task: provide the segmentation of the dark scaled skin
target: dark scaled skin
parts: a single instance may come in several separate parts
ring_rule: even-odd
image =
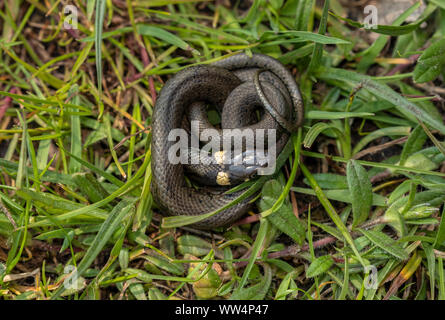
[[[223,109],[221,110],[221,127],[225,129],[239,129],[242,131],[246,129],[251,129],[254,133],[251,139],[245,138],[243,142],[248,145],[255,145],[257,129],[265,129],[264,137],[267,144],[268,138],[268,133],[267,129],[275,129],[278,134],[276,144],[276,153],[279,154],[284,147],[289,137],[271,115],[266,112],[258,122],[255,112],[256,108],[262,105],[251,78],[244,78],[245,75],[257,73],[252,69],[240,76],[240,74],[235,72],[236,76],[245,81],[234,89],[226,100]],[[249,171],[254,165],[250,163],[245,165],[246,169],[235,172],[231,168],[238,168],[228,164],[224,165],[220,165],[216,163],[199,163],[184,166],[192,179],[202,184],[218,186],[216,177],[219,172],[223,171],[228,173],[230,177],[230,184],[235,185],[241,183],[250,178],[250,174],[257,170]],[[220,150],[223,150],[223,144],[224,138],[222,130],[215,127],[209,123],[207,116],[206,104],[202,102],[192,104],[188,113],[188,119],[191,121],[198,121],[199,125],[199,130],[198,135],[200,138],[202,129],[212,129],[219,133]],[[280,90],[265,80],[262,86],[268,99],[276,108],[280,114],[290,117],[290,103],[287,102]],[[245,144],[243,150],[243,157],[247,156],[251,150],[247,151]],[[184,126],[185,130],[190,130],[190,125],[187,121]],[[193,154],[189,154],[189,159],[193,158]],[[202,143],[208,143],[205,139]]]
[[[202,117],[199,112],[199,103],[208,103],[222,111],[231,93],[242,83],[252,82],[253,70],[262,69],[269,71],[261,73],[260,78],[263,91],[273,106],[276,102],[271,87],[275,88],[277,95],[281,95],[290,109],[283,113],[292,122],[295,127],[301,126],[304,114],[303,106],[299,90],[294,78],[286,68],[276,60],[266,55],[254,54],[252,58],[244,54],[239,54],[209,65],[196,66],[185,69],[178,73],[165,84],[160,93],[155,106],[152,119],[152,192],[154,199],[164,214],[172,215],[200,215],[212,212],[228,204],[241,195],[243,191],[227,194],[220,192],[211,191],[207,188],[196,189],[187,185],[184,174],[185,167],[180,164],[171,164],[168,159],[168,151],[175,142],[168,141],[168,134],[172,129],[184,127],[184,119],[189,113],[191,106],[196,105],[195,117],[203,122],[203,128],[210,126]],[[202,221],[191,226],[200,229],[211,229],[217,227],[229,225],[237,220],[250,209],[249,198]],[[233,113],[236,117],[232,120],[222,114],[223,120],[229,122],[228,127],[240,124],[247,127],[252,120],[248,114],[241,110]],[[237,101],[248,101],[242,90],[238,89],[241,93],[230,98],[231,108],[235,108]],[[284,131],[277,143],[277,152],[287,141],[289,134]],[[270,115],[266,113],[259,123],[272,123]],[[204,168],[197,167],[197,173]],[[250,88],[245,91],[255,91]],[[280,112],[287,110],[276,110]],[[237,107],[242,108],[243,104]],[[245,84],[246,88],[250,85]]]

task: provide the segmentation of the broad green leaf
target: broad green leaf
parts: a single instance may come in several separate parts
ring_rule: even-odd
[[[384,222],[389,224],[398,232],[399,236],[405,235],[406,230],[405,219],[411,223],[409,224],[418,223],[422,223],[422,221],[436,210],[445,200],[445,195],[443,191],[431,190],[416,193],[413,199],[411,201],[409,196],[402,196],[408,191],[411,186],[406,187],[406,183],[405,186],[401,186],[399,190],[395,190],[396,194],[399,198],[391,197],[392,203],[383,216],[384,218]],[[428,221],[430,224],[432,221]]]
[[[232,292],[234,284],[235,284],[235,280],[233,279],[228,282],[224,284],[219,288],[218,293],[219,296],[224,296]]]
[[[322,189],[347,189],[348,187],[347,180],[346,176],[330,173],[314,173],[313,176],[319,185]],[[303,181],[306,185],[310,185],[307,179],[303,179]]]
[[[88,198],[91,203],[97,202],[109,196],[109,194],[104,188],[91,173],[78,173],[73,175],[73,179],[78,187],[80,192]]]
[[[388,204],[391,204],[399,200],[410,190],[412,182],[408,180],[407,180],[398,185],[391,194],[388,198]]]
[[[287,273],[283,280],[282,280],[278,289],[275,296],[275,300],[285,300],[287,295],[289,291],[289,288],[294,277],[295,277],[296,273],[297,272],[293,271],[288,273]]]
[[[347,165],[347,180],[349,189],[352,199],[353,222],[353,226],[356,226],[366,221],[370,213],[372,202],[373,195],[372,194],[372,186],[367,173],[363,166],[362,166],[354,160],[350,160]]]
[[[312,261],[310,265],[306,271],[306,275],[308,278],[312,278],[322,274],[326,272],[334,263],[334,262],[333,258],[329,255],[325,255],[317,258],[313,261]]]
[[[438,77],[443,70],[445,65],[445,38],[443,38],[433,43],[430,47],[425,50],[418,60],[416,66],[414,70],[414,76],[413,78],[416,83],[422,83],[426,82],[431,81]]]
[[[151,300],[167,300],[167,298],[158,288],[154,287],[152,288],[150,288],[148,292],[148,299]]]
[[[377,246],[390,254],[395,257],[401,260],[405,260],[409,258],[408,253],[401,247],[391,238],[382,232],[378,231],[370,230],[359,229],[360,232],[373,243]]]
[[[294,214],[292,206],[287,199],[280,208],[275,212],[267,217],[268,221],[273,224],[276,228],[289,236],[297,243],[301,245],[303,243],[305,236],[305,226]],[[262,197],[259,203],[259,207],[262,212],[270,208],[271,208],[283,191],[282,185],[276,180],[270,180],[264,184],[262,191]]]
[[[195,54],[199,55],[199,51],[193,48],[187,43],[180,38],[169,32],[161,28],[153,26],[142,24],[137,25],[137,30],[139,34],[147,36],[151,36],[162,40],[170,44],[178,47],[184,50],[191,51]]]
[[[10,221],[4,216],[0,216],[0,235],[1,235],[6,238],[9,238],[14,230],[14,228]],[[0,275],[1,277],[1,272]],[[1,268],[1,264],[0,266]]]
[[[151,254],[145,255],[143,258],[153,264],[159,268],[164,270],[174,275],[178,276],[183,275],[184,271],[182,264],[170,262],[168,259],[158,254],[153,253]],[[185,252],[186,253],[190,253],[196,250],[190,250],[190,252],[186,252],[188,250],[185,250],[181,252],[181,253]],[[208,250],[204,253],[206,254],[210,251]],[[181,246],[182,244],[184,247],[183,240],[182,242]],[[179,243],[178,245],[179,248]],[[178,241],[179,242],[179,238]]]
[[[247,288],[236,290],[231,296],[228,300],[262,300],[264,299],[271,284],[272,280],[272,270],[268,264],[264,264],[264,276],[261,281],[261,282],[257,284]]]
[[[437,169],[439,165],[439,164],[433,161],[429,156],[429,155],[419,152],[413,154],[407,158],[404,164],[405,167],[410,168],[414,168],[431,171]]]
[[[221,280],[217,272],[211,267],[206,275],[200,279],[192,284],[193,289],[198,299],[211,299],[217,296],[219,287],[221,286]]]
[[[129,289],[130,291],[137,300],[147,300],[147,296],[145,294],[144,287],[139,283],[131,283],[133,284],[129,285]]]
[[[128,268],[129,260],[129,250],[126,248],[122,248],[119,252],[118,261],[119,259],[119,265],[121,269],[125,269]]]
[[[209,253],[213,246],[208,242],[196,236],[190,235],[185,235],[177,238],[177,249],[179,253],[183,254],[191,254],[195,256],[203,256]]]
[[[420,204],[412,206],[409,210],[403,213],[403,215],[404,219],[408,220],[417,219],[421,219],[426,218],[430,216],[434,213],[438,211],[439,209],[431,206],[426,203],[422,203],[424,204]]]
[[[422,147],[426,141],[427,137],[424,131],[420,125],[418,125],[410,134],[407,140],[404,145],[400,158],[399,165],[403,166],[408,158],[410,156],[416,152],[420,151]]]

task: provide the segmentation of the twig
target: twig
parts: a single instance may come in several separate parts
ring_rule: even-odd
[[[408,136],[406,136],[386,143],[368,148],[359,152],[353,156],[353,159],[359,159],[369,154],[373,154],[383,150],[397,144],[403,144],[408,138]]]

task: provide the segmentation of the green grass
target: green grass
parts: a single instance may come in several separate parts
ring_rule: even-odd
[[[327,1],[319,8],[313,0],[268,1],[262,0],[232,2],[231,8],[209,1],[76,1],[79,12],[79,30],[64,30],[61,1],[5,1],[0,6],[1,33],[0,54],[0,299],[266,299],[334,300],[339,299],[445,299],[443,259],[445,255],[445,168],[443,111],[445,51],[445,1],[429,1],[421,17],[406,24],[405,19],[420,6],[415,3],[391,25],[365,31],[361,22],[345,18],[352,9],[335,0]],[[246,184],[248,194],[258,193],[256,210],[232,227],[203,232],[188,227],[197,217],[164,217],[150,194],[151,173],[150,122],[157,95],[167,79],[186,66],[211,63],[237,52],[261,52],[277,58],[294,73],[304,100],[306,112],[304,126],[292,139],[279,158],[280,170],[272,177],[264,177]],[[372,279],[371,266],[377,269],[377,279]],[[365,36],[373,33],[378,35],[373,42]]]

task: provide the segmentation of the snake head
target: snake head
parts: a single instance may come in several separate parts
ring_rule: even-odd
[[[258,170],[263,167],[255,165],[251,166],[246,166],[240,165],[238,166],[233,165],[229,166],[226,172],[228,173],[231,183],[237,182],[241,182],[252,179],[253,178],[257,176],[258,172]]]
[[[267,160],[263,157],[259,157],[256,151],[248,149],[241,153],[235,154],[230,165],[226,166],[226,172],[228,173],[230,180],[232,184],[236,182],[241,182],[252,179],[258,175],[258,170],[267,166]]]

